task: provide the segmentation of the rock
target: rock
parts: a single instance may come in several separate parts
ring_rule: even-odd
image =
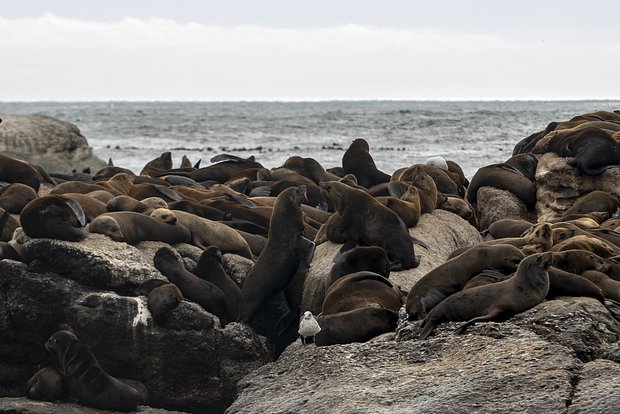
[[[402,321],[395,333],[387,334],[365,343],[318,347],[297,342],[289,347],[276,362],[267,365],[250,374],[239,383],[240,396],[228,410],[227,414],[272,413],[317,413],[322,412],[345,413],[359,412],[386,413],[398,412],[417,413],[523,412],[544,413],[565,413],[572,400],[571,412],[605,412],[604,407],[616,407],[618,365],[610,361],[590,361],[617,347],[620,325],[598,301],[590,298],[570,297],[545,302],[504,322],[479,322],[460,335],[453,333],[460,323],[442,323],[426,341],[418,340],[419,322]],[[611,395],[611,401],[603,402],[607,395]]]
[[[0,114],[0,153],[42,166],[47,172],[64,173],[70,173],[72,169],[82,170],[88,167],[94,172],[106,166],[105,162],[93,155],[91,146],[89,147],[86,139],[75,125],[45,115],[28,115]]]
[[[511,192],[507,190],[503,190],[487,186],[478,189],[477,196],[476,212],[479,229],[483,230],[488,228],[494,222],[501,219],[520,219],[532,222],[535,222],[535,215],[529,211],[523,202]]]
[[[390,273],[390,279],[405,291],[409,291],[415,282],[431,270],[443,263],[451,252],[460,247],[481,242],[482,238],[477,229],[457,215],[443,210],[436,209],[431,214],[423,214],[415,227],[409,229],[411,235],[419,239],[429,246],[429,250],[416,244],[414,247],[416,254],[421,255],[420,265],[416,268]],[[324,284],[333,264],[333,258],[342,246],[328,241],[317,246],[313,260],[305,282],[302,304],[302,311],[310,310],[314,315],[320,313],[325,290]]]
[[[76,266],[82,268],[82,275],[73,279],[48,271],[35,272],[23,263],[6,260],[0,261],[0,323],[0,395],[24,396],[24,382],[38,369],[52,364],[52,358],[44,348],[44,343],[57,329],[69,326],[85,345],[90,348],[104,370],[116,377],[140,381],[147,387],[150,406],[193,412],[223,412],[236,396],[236,384],[245,374],[272,360],[265,345],[256,350],[249,329],[234,322],[221,329],[219,319],[192,302],[182,301],[162,326],[155,324],[146,305],[146,297],[121,296],[117,293],[95,289],[81,282],[88,282],[88,261],[96,262],[91,271],[103,273],[106,262],[112,273],[119,271],[110,281],[126,281],[127,286],[138,284],[109,259],[110,252],[99,246],[100,252],[87,255],[85,247],[72,248],[56,246],[58,256],[65,255]],[[56,268],[75,275],[79,272],[53,262]],[[131,277],[142,279],[143,274],[138,272]]]
[[[55,403],[43,401],[38,401],[25,398],[0,398],[0,413],[13,414],[109,414],[113,411],[100,410],[76,404],[66,403]],[[183,414],[179,411],[170,411],[162,409],[157,409],[145,406],[139,406],[137,412],[141,414]]]
[[[568,414],[587,413],[616,413],[620,404],[620,366],[616,363],[605,360],[597,360],[585,364],[580,373],[581,378],[576,388],[575,394],[569,407]]]
[[[599,175],[595,176],[582,175],[578,177],[575,173],[576,169],[566,164],[566,159],[553,153],[546,153],[540,158],[536,172],[537,196],[536,209],[538,213],[538,221],[546,221],[558,218],[573,204],[576,199],[594,190],[603,190],[620,198],[620,188],[617,184],[620,180],[620,168],[616,167],[609,168]]]

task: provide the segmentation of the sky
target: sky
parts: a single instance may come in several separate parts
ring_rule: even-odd
[[[620,26],[617,22],[619,5],[616,1],[533,0],[508,1],[486,0],[376,0],[290,0],[286,1],[234,0],[142,0],[0,0],[0,101],[187,100],[214,101],[261,100],[307,100],[414,99],[424,100],[515,99],[620,99]]]

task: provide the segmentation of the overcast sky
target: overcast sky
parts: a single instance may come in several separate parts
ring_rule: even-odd
[[[425,1],[312,0],[296,1],[223,0],[217,1],[193,0],[160,1],[154,0],[44,0],[0,0],[0,100],[315,100],[344,99],[557,99],[620,98],[620,25],[618,21],[620,5],[617,1],[526,0],[514,1],[483,0]]]

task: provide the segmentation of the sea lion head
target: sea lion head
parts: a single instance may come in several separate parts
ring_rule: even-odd
[[[51,353],[60,357],[62,351],[73,342],[79,342],[78,338],[71,332],[66,330],[60,330],[56,332],[48,339],[44,345],[47,351]]]
[[[368,152],[369,152],[369,145],[368,143],[365,139],[359,138],[353,140],[349,148],[350,149],[362,150]]]
[[[545,252],[541,253],[532,254],[523,259],[519,265],[519,269],[524,269],[526,270],[534,268],[545,269],[545,270],[552,264],[553,260],[553,252]]]
[[[177,218],[173,211],[170,210],[165,208],[156,208],[150,215],[150,217],[154,218],[160,221],[170,224],[174,224],[177,222]]]
[[[97,233],[106,235],[115,241],[123,241],[124,239],[122,231],[117,221],[111,216],[102,215],[97,217],[90,223],[88,228],[89,232],[93,233]]]

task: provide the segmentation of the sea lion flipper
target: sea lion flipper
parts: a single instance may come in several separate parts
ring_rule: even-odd
[[[467,328],[477,322],[482,321],[487,321],[493,319],[501,314],[501,310],[497,309],[494,309],[489,313],[485,315],[479,316],[471,319],[463,324],[457,328],[454,332],[460,334],[464,333]]]
[[[71,199],[66,199],[65,202],[71,209],[74,213],[81,227],[84,227],[86,224],[86,219],[85,214],[80,204],[77,202]]]
[[[220,154],[211,158],[210,160],[212,163],[216,163],[229,161],[236,162],[242,162],[247,160],[234,155],[228,154]]]
[[[486,269],[479,273],[479,275],[487,276],[496,280],[502,280],[507,278],[508,276],[499,271],[488,269]]]
[[[310,266],[315,251],[316,245],[313,241],[302,236],[297,242],[298,246],[298,250],[302,253],[302,259],[307,266]]]
[[[405,194],[406,190],[406,189],[402,182],[398,181],[392,181],[387,184],[387,188],[390,195],[394,197],[399,199]]]
[[[266,196],[270,196],[271,194],[271,187],[269,186],[258,186],[251,190],[250,194],[248,195],[251,197]]]
[[[430,248],[426,243],[419,239],[415,237],[411,236],[411,239],[413,243],[425,248],[426,250],[430,249]]]
[[[177,192],[165,186],[156,184],[154,187],[158,192],[174,201],[181,201],[184,199]]]

